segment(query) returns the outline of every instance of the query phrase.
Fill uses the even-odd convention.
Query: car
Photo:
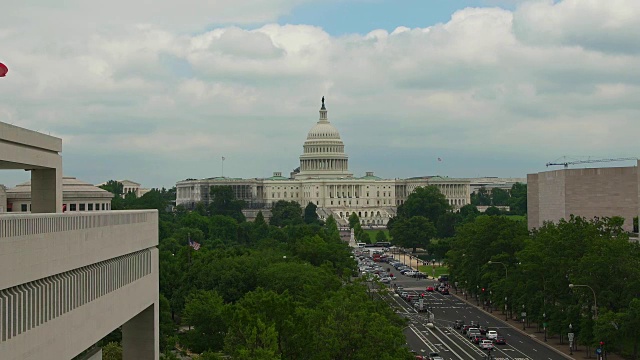
[[[493,340],[496,345],[506,345],[506,339],[504,337],[500,336],[499,336]]]
[[[482,341],[486,340],[487,339],[483,336],[481,335],[477,335],[471,338],[472,342],[479,345]]]
[[[428,328],[435,328],[435,325],[431,322],[429,322],[424,325]]]
[[[498,335],[497,331],[493,330],[490,330],[486,332],[486,335],[487,339],[492,340],[496,339],[498,336]]]
[[[430,352],[428,358],[430,360],[443,360],[445,359],[438,354],[440,353],[434,352]]]
[[[450,294],[448,289],[446,288],[444,288],[441,292],[442,295],[448,295]]]
[[[464,325],[464,321],[462,320],[456,320],[454,323],[454,328],[457,329],[462,329],[462,328]]]
[[[487,339],[483,340],[481,340],[479,344],[480,348],[484,350],[492,350],[494,346],[492,341]]]
[[[461,330],[462,335],[463,334],[467,334],[468,330],[472,327],[469,325],[464,325]]]
[[[432,286],[427,286],[426,289],[427,292],[432,292],[434,291],[434,287]]]

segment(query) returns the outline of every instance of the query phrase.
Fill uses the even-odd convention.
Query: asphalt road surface
[[[403,299],[392,291],[384,296],[386,301],[395,308],[397,313],[409,319],[409,326],[404,329],[408,346],[417,353],[426,355],[430,352],[437,351],[446,360],[488,359],[487,352],[466,338],[460,331],[453,328],[455,320],[463,320],[466,325],[473,321],[498,332],[498,334],[506,339],[507,345],[496,345],[495,350],[491,352],[492,359],[529,360],[565,360],[564,356],[549,348],[529,336],[518,331],[506,323],[491,316],[475,306],[464,301],[453,295],[443,295],[437,292],[425,292],[426,286],[438,283],[432,279],[414,279],[394,272],[392,267],[392,272],[398,278],[393,282],[399,286],[403,286],[406,292],[417,295],[425,294],[424,300],[430,310],[426,312],[419,312]],[[425,326],[429,321],[433,323],[434,327]],[[380,264],[385,268],[391,266],[387,264]],[[493,311],[499,316],[500,312]]]

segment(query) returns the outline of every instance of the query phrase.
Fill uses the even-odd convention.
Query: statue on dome
[[[325,105],[325,100],[323,95],[322,100],[322,107],[326,106]]]

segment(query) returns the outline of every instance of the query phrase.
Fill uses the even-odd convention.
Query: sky
[[[325,96],[329,120],[341,133],[351,172],[361,177],[368,170],[384,178],[436,175],[455,177],[526,177],[527,173],[546,171],[548,162],[637,156],[640,113],[640,1],[634,0],[213,0],[167,0],[152,3],[136,1],[26,0],[5,2],[0,17],[0,61],[10,67],[7,76],[0,79],[0,121],[63,138],[63,174],[96,184],[112,179],[137,181],[144,187],[171,187],[182,179],[224,176],[248,178],[271,176],[275,170],[287,174],[298,166],[306,135],[318,120],[321,96]],[[1,171],[0,182],[10,187],[29,179],[27,171]],[[631,166],[635,162],[609,162],[592,166]]]

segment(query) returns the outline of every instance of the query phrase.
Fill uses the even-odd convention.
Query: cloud
[[[496,176],[521,176],[564,154],[616,156],[635,152],[640,89],[640,56],[636,42],[639,29],[630,14],[638,15],[637,0],[590,1],[578,0],[523,2],[515,10],[481,7],[460,9],[447,22],[413,29],[400,25],[392,32],[375,28],[363,35],[332,36],[319,26],[280,24],[273,21],[303,1],[244,1],[232,2],[164,2],[151,13],[135,3],[129,13],[119,0],[110,6],[82,2],[45,6],[14,6],[10,13],[29,22],[14,21],[0,24],[1,60],[10,66],[10,74],[0,82],[0,120],[63,137],[66,173],[96,183],[113,178],[129,178],[149,186],[169,186],[186,177],[208,177],[220,174],[219,157],[226,156],[225,175],[244,177],[268,176],[273,171],[287,172],[296,167],[307,133],[317,120],[320,96],[326,96],[330,120],[341,131],[354,172],[372,171],[389,178],[416,175],[415,162],[422,156],[429,158],[446,157],[451,176],[475,176],[490,167]],[[502,157],[510,159],[502,169],[495,165]],[[397,156],[392,167],[386,165],[390,154]],[[423,175],[433,170],[427,166],[418,172]],[[64,29],[48,31],[56,23]]]

